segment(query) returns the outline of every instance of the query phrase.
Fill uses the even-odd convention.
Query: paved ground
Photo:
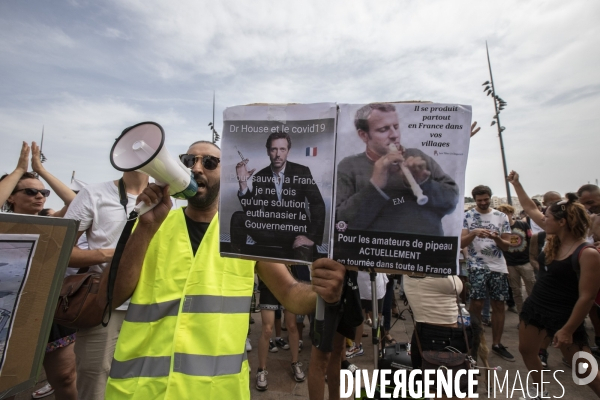
[[[251,386],[251,396],[252,400],[296,399],[308,399],[308,382],[296,383],[293,379],[290,368],[290,359],[289,351],[280,350],[276,353],[269,353],[268,362],[268,377],[269,389],[264,392],[260,392],[255,389],[255,374],[258,363],[257,347],[249,352],[249,358],[253,371],[250,376]],[[571,377],[571,370],[562,364],[562,356],[559,350],[550,347],[549,368],[556,373],[556,377],[564,387],[565,393],[563,397],[563,388],[549,375],[550,384],[548,388],[550,397],[556,396],[568,400],[591,399],[596,397],[588,387],[575,385]],[[518,315],[507,311],[503,343],[515,357],[516,362],[508,362],[493,354],[489,355],[488,359],[491,366],[501,366],[503,371],[508,371],[509,380],[511,389],[518,371],[525,386],[527,371],[518,352],[518,333],[517,329]],[[373,354],[370,336],[363,341],[364,355],[349,360],[361,368],[373,369]],[[408,341],[408,335],[412,334],[412,322],[399,320],[395,324],[391,331],[394,338],[398,341]],[[522,393],[516,390],[512,395],[504,389],[503,395],[498,388],[495,397],[493,391],[488,395],[486,382],[481,381],[482,387],[479,393],[480,398],[511,399],[518,399]],[[252,345],[256,347],[258,338],[260,334],[260,313],[252,313],[255,323],[251,325],[252,331],[250,336]],[[309,369],[309,352],[305,350],[300,354],[300,361]],[[491,345],[491,328],[485,328],[486,342]],[[593,338],[594,333],[590,328],[588,335]],[[308,334],[308,327],[304,331],[305,341]],[[370,332],[370,327],[365,326],[365,332]],[[517,381],[517,388],[521,387]]]
[[[269,389],[264,392],[260,392],[255,389],[255,375],[258,362],[257,346],[261,323],[260,313],[252,313],[255,323],[251,325],[252,331],[250,337],[254,349],[248,353],[252,371],[250,375],[251,389],[251,399],[256,400],[289,399],[299,400],[308,399],[308,382],[296,383],[293,379],[290,367],[290,356],[289,351],[281,350],[277,353],[269,353],[268,364],[268,377]],[[518,370],[525,386],[527,371],[518,352],[518,339],[517,330],[518,316],[507,311],[503,343],[516,358],[516,362],[507,362],[493,354],[489,354],[489,362],[491,366],[501,366],[504,371],[508,371],[509,381],[512,388]],[[568,400],[590,399],[595,398],[591,390],[584,386],[576,386],[571,379],[571,370],[563,365],[561,361],[562,357],[558,349],[550,348],[549,368],[554,371],[563,370],[563,372],[556,372],[556,377],[564,387],[565,394],[562,398]],[[370,337],[364,339],[365,354],[360,357],[356,357],[350,360],[361,368],[373,369],[373,355]],[[412,322],[399,320],[395,324],[392,329],[392,335],[399,341],[407,341],[407,333],[412,335]],[[518,399],[522,393],[516,390],[513,395],[507,395],[506,387],[502,395],[498,390],[495,397],[493,392],[488,396],[485,383],[481,383],[480,398],[512,399]],[[563,394],[563,388],[549,375],[550,384],[548,388],[550,397],[556,396],[557,398]],[[300,360],[304,365],[306,371],[309,367],[309,352],[306,348],[300,355]],[[16,400],[30,399],[32,390],[17,395]],[[486,328],[486,334],[487,344],[491,344],[491,328]],[[306,344],[309,329],[305,327],[304,334]],[[36,387],[40,387],[44,384],[42,375],[40,383]],[[593,338],[593,331],[588,329],[588,335]],[[50,396],[45,399],[53,400],[55,396]],[[366,326],[365,332],[370,332],[370,328]],[[520,386],[517,380],[517,388]],[[287,336],[284,331],[283,336]]]

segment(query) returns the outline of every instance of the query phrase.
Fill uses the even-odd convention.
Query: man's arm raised
[[[131,235],[124,249],[120,262],[114,288],[112,308],[114,309],[124,303],[133,293],[138,283],[145,255],[149,245],[153,237],[158,230],[170,211],[172,204],[169,194],[169,186],[162,188],[155,184],[151,184],[137,197],[137,203],[143,202],[147,204],[158,204],[156,207],[139,217],[138,223],[134,231]],[[105,287],[108,282],[108,277],[110,268],[106,268],[103,273],[100,287]],[[106,298],[100,300],[105,304]]]

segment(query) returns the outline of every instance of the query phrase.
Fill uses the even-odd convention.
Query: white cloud
[[[497,132],[489,124],[494,113],[490,99],[483,93],[481,83],[489,79],[484,41],[489,43],[496,88],[509,105],[501,115],[508,165],[520,172],[533,193],[553,189],[565,192],[594,179],[600,163],[594,154],[600,81],[595,67],[600,63],[598,14],[600,2],[520,1],[489,2],[473,1],[326,1],[281,2],[277,1],[114,1],[106,3],[80,1],[57,5],[43,4],[31,10],[25,3],[1,4],[0,71],[7,80],[0,97],[0,132],[7,145],[0,148],[1,169],[12,169],[21,136],[37,138],[42,124],[47,125],[49,152],[57,134],[61,148],[69,149],[62,159],[66,175],[75,163],[90,171],[90,182],[102,180],[113,173],[107,165],[107,144],[126,126],[149,118],[166,126],[169,144],[181,149],[193,138],[208,137],[207,123],[211,118],[212,89],[217,90],[217,130],[221,124],[221,111],[227,106],[257,102],[359,102],[412,99],[473,105],[474,116],[483,130],[473,139],[467,173],[467,188],[486,182],[498,193],[504,190]],[[93,162],[84,156],[92,148],[99,154]]]
[[[63,181],[69,182],[72,170],[76,170],[78,178],[88,183],[98,182],[113,178],[119,174],[110,166],[109,153],[111,146],[124,128],[143,121],[154,120],[159,122],[168,133],[167,144],[177,154],[186,149],[188,144],[198,139],[188,127],[186,119],[172,109],[151,113],[137,106],[109,98],[95,99],[85,99],[64,94],[50,104],[45,104],[27,109],[0,109],[0,120],[5,121],[0,128],[0,136],[5,144],[0,149],[3,173],[12,171],[17,162],[21,141],[40,142],[42,125],[45,131],[44,153],[47,158],[46,167]]]
[[[110,27],[105,27],[105,29],[104,30],[100,32],[100,34],[109,38],[116,39],[125,39],[127,38],[125,34],[120,30],[116,28]]]

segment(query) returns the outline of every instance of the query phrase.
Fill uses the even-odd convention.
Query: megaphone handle
[[[138,213],[138,217],[144,214],[152,209],[158,205],[159,203],[148,205],[143,202],[141,202],[134,207],[134,211]],[[155,184],[161,187],[161,188],[165,186],[167,184],[156,180],[155,179]]]
[[[159,203],[147,205],[146,203],[142,202],[135,206],[134,210],[138,215],[138,217],[144,214],[152,209],[158,205]]]
[[[325,303],[321,296],[317,294],[316,308],[315,313],[315,320],[313,330],[313,345],[318,348],[320,348],[322,343],[323,338],[324,326]],[[309,268],[312,268],[312,264],[309,264]]]
[[[317,299],[315,317],[314,325],[313,330],[313,344],[315,347],[320,349],[324,339],[324,331],[325,327],[324,322],[324,314],[325,308],[324,301],[320,295],[317,295]]]
[[[323,321],[324,319],[324,301],[320,295],[317,295],[316,311],[315,315],[315,319],[319,321]]]

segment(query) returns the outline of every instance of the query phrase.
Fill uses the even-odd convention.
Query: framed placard
[[[79,223],[74,220],[6,213],[0,213],[0,345],[1,349],[0,384],[0,399],[10,396],[34,386],[39,375],[59,293],[67,266],[75,241]]]

